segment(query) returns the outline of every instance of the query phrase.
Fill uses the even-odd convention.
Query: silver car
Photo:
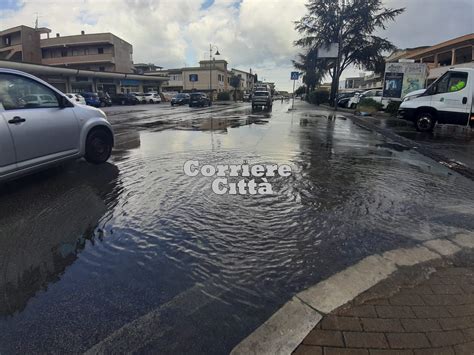
[[[88,162],[97,164],[106,162],[110,157],[114,141],[113,130],[103,111],[89,106],[80,105],[70,101],[64,94],[52,86],[36,77],[20,71],[0,68],[0,181],[11,179],[73,159],[84,157]]]

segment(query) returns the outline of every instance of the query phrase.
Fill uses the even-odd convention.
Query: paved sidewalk
[[[474,268],[471,264],[466,266],[453,265],[436,268],[429,276],[419,273],[386,280],[359,296],[351,302],[323,317],[321,321],[306,337],[293,354],[307,354],[355,354],[385,355],[394,354],[474,354]]]

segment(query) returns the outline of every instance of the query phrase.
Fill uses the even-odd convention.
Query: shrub
[[[318,90],[310,92],[307,98],[309,103],[319,105],[323,103],[328,103],[329,101],[329,92],[324,90]]]
[[[217,96],[217,100],[220,101],[228,101],[230,100],[230,96],[229,92],[219,92]]]
[[[390,101],[388,105],[387,104],[386,112],[392,115],[393,116],[397,115],[398,110],[401,104],[401,101]]]
[[[374,113],[382,109],[383,105],[380,103],[374,100],[369,98],[367,98],[360,100],[357,107],[357,111],[362,112]]]

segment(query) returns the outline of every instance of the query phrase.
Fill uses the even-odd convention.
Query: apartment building
[[[256,81],[256,75],[252,73],[252,69],[249,70],[249,72],[246,72],[238,69],[232,68],[231,73],[230,71],[230,76],[235,76],[233,75],[240,77],[240,86],[239,90],[245,93],[248,93],[252,92],[254,85]]]
[[[61,36],[58,32],[54,38],[50,36],[51,30],[46,28],[33,28],[23,25],[0,31],[0,60],[5,60],[85,70],[128,73],[134,72],[133,59],[133,49],[132,45],[111,33],[103,33],[87,34],[83,31],[78,35]]]
[[[40,42],[43,35],[49,36],[50,30],[46,28],[33,28],[21,25],[1,31],[0,32],[0,60],[7,60],[21,62],[27,62],[41,64],[42,62],[41,49]]]
[[[83,30],[80,35],[62,36],[58,33],[54,38],[41,39],[42,64],[54,66],[64,67],[87,70],[114,72],[129,73],[133,73],[133,49],[132,45],[111,33],[105,33],[85,34]]]
[[[397,62],[400,60],[412,60],[417,63],[426,63],[429,69],[428,82],[432,81],[439,77],[450,68],[454,67],[474,67],[474,33],[465,35],[431,46],[398,51],[387,58],[386,62]]]

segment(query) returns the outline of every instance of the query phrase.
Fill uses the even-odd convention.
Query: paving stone
[[[369,354],[368,350],[364,349],[338,348],[331,348],[325,347],[324,350],[324,354],[327,355],[369,355]]]
[[[459,330],[455,330],[453,331],[430,332],[426,333],[426,334],[429,339],[431,343],[434,347],[440,347],[460,344],[466,342],[463,332]]]
[[[411,308],[412,310],[415,314],[417,318],[433,318],[452,317],[451,313],[450,313],[446,307],[436,306],[412,306]]]
[[[425,301],[426,305],[440,305],[444,306],[462,304],[463,302],[459,300],[461,299],[459,295],[422,295],[423,300]]]
[[[379,306],[375,306],[376,308],[377,313],[380,318],[414,318],[416,317],[414,313],[409,306],[392,306],[394,305],[387,306],[381,305]]]
[[[385,337],[383,333],[365,332],[343,332],[345,341],[347,347],[358,348],[388,348],[388,344]]]
[[[470,341],[474,341],[474,328],[465,328],[467,329],[462,329],[463,332],[466,339],[466,340]]]
[[[377,317],[377,314],[375,310],[375,307],[371,305],[362,305],[352,306],[351,304],[351,306],[338,309],[335,313],[342,316],[361,317]]]
[[[431,319],[401,319],[401,322],[404,328],[407,332],[422,332],[442,330],[442,329],[440,325],[437,320]]]
[[[321,323],[322,329],[331,330],[359,331],[362,331],[362,329],[359,318],[353,317],[333,316],[329,315],[324,317]]]
[[[454,346],[455,351],[456,355],[470,355],[474,354],[474,341],[472,342],[470,342]]]
[[[323,348],[318,346],[314,346],[304,345],[302,344],[298,346],[298,348],[291,354],[296,355],[322,355],[323,353]]]
[[[433,294],[433,291],[429,285],[418,285],[418,286],[410,288],[401,288],[399,294],[420,294],[418,295],[425,294]]]
[[[303,344],[308,345],[333,346],[344,346],[342,334],[340,331],[324,330],[316,329],[311,331],[303,341]]]
[[[474,323],[472,318],[468,317],[455,317],[453,318],[443,318],[439,319],[439,322],[442,328],[442,329],[447,330],[464,329],[472,327],[474,327]]]
[[[427,338],[424,333],[387,333],[386,336],[391,348],[400,349],[410,349],[423,348],[427,348],[431,346]]]
[[[390,304],[395,305],[404,305],[408,306],[417,305],[425,305],[424,301],[423,300],[420,296],[421,295],[412,294],[414,295],[396,295],[390,298],[389,300]]]
[[[390,303],[388,299],[384,298],[377,298],[379,299],[374,299],[366,301],[365,304],[374,305],[389,305]]]
[[[474,316],[474,305],[470,304],[466,305],[448,306],[446,307],[450,314],[455,317],[470,316]]]
[[[416,355],[455,355],[455,352],[453,347],[445,347],[443,348],[437,348],[421,349],[415,350],[414,353]]]
[[[431,285],[431,289],[432,289],[434,294],[441,295],[452,294],[456,295],[465,293],[464,292],[464,291],[459,285],[453,284],[455,285]]]
[[[403,332],[404,330],[401,323],[399,319],[392,319],[386,318],[388,319],[376,318],[361,318],[362,325],[365,331],[374,332]]]
[[[373,349],[369,350],[370,355],[412,355],[414,354],[412,350],[407,350],[389,349]]]

